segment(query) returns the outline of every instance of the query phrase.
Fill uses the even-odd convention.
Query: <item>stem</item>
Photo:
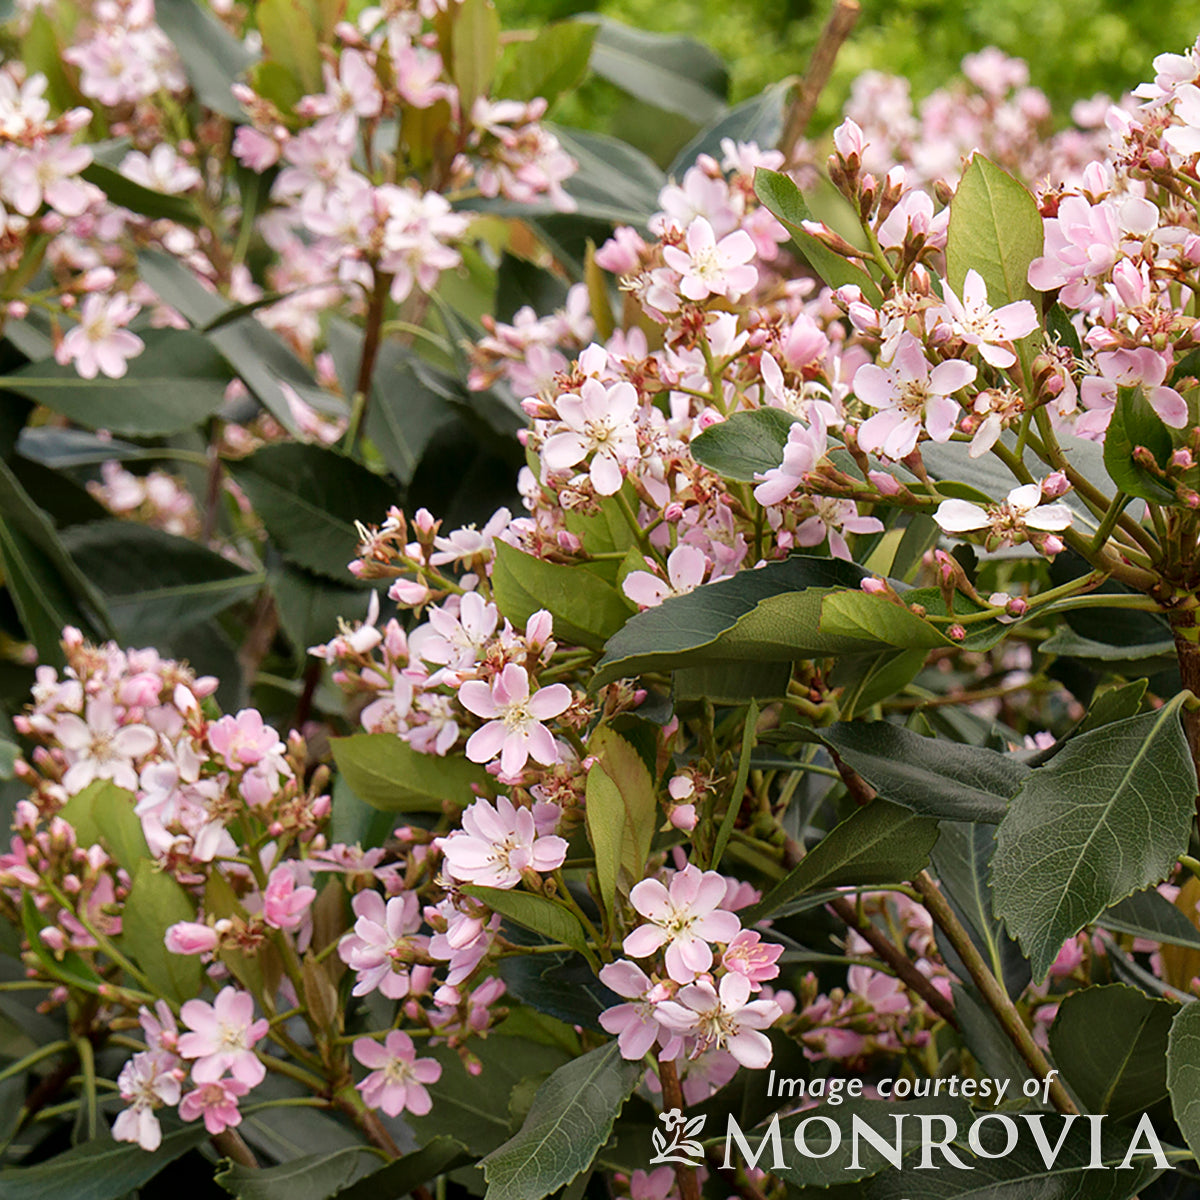
[[[65,1040],[59,1040],[38,1048],[22,1059],[10,1065],[0,1072],[0,1081],[22,1073],[44,1059],[64,1051],[72,1049],[72,1043]]]
[[[849,36],[860,14],[859,0],[836,0],[833,8],[812,55],[808,69],[789,110],[778,148],[784,153],[785,164],[791,165],[796,147],[803,135],[815,110],[821,93],[827,84],[841,46]]]
[[[660,1059],[657,1064],[662,1090],[664,1112],[674,1109],[683,1112],[684,1104],[680,1081],[674,1060]],[[700,1188],[695,1168],[676,1161],[674,1165],[675,1178],[682,1200],[700,1200]]]
[[[347,448],[351,455],[355,452],[369,409],[373,376],[381,341],[384,314],[391,278],[375,266],[373,270],[373,285],[366,320],[364,340],[355,387],[354,406],[354,419],[347,437]]]
[[[1113,498],[1092,540],[1092,552],[1097,552],[1104,546],[1117,523],[1125,506],[1129,500],[1129,495],[1119,490]]]
[[[1189,605],[1173,609],[1170,616],[1182,686],[1200,697],[1200,625],[1197,618],[1197,599],[1193,596]],[[1200,709],[1184,706],[1182,716],[1184,729],[1194,767],[1200,778]],[[1200,823],[1200,791],[1195,798],[1197,817]]]
[[[986,1002],[998,1019],[1004,1031],[1033,1073],[1048,1084],[1049,1096],[1058,1112],[1065,1114],[1078,1114],[1078,1109],[1058,1077],[1049,1078],[1053,1069],[1045,1055],[1036,1043],[1006,991],[987,966],[967,931],[958,919],[936,883],[928,873],[923,871],[913,881],[927,910],[936,924],[943,930]]]
[[[88,1140],[94,1140],[97,1135],[98,1124],[96,1079],[94,1050],[91,1041],[84,1035],[74,1040],[82,1071],[84,1083],[84,1100],[86,1104],[86,1124]]]

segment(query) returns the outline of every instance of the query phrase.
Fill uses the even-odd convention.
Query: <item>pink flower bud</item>
[[[1195,464],[1194,459],[1189,449],[1185,448],[1180,448],[1173,452],[1171,459],[1171,464],[1173,467],[1186,470],[1192,468]]]
[[[898,494],[902,488],[900,482],[887,472],[873,470],[868,472],[868,478],[871,484],[883,495],[890,496]]]
[[[560,549],[569,554],[577,554],[582,548],[582,540],[575,534],[568,530],[560,530],[555,538]]]
[[[860,583],[860,589],[868,594],[877,595],[885,595],[888,589],[884,580],[873,577],[866,577]]]
[[[947,636],[956,641],[961,641],[965,639],[966,635],[966,629],[960,624],[956,624],[949,627],[947,631]]]
[[[1071,486],[1064,472],[1055,470],[1042,481],[1041,486],[1042,495],[1050,500],[1060,497],[1070,490]]]
[[[861,159],[865,143],[863,131],[859,125],[848,117],[835,130],[833,134],[833,140],[836,151],[849,164]]]
[[[1050,534],[1043,540],[1041,548],[1046,555],[1051,557],[1063,551],[1065,544],[1056,535]]]
[[[684,513],[684,506],[679,502],[670,502],[663,511],[664,520],[670,524],[675,524],[682,520]]]
[[[179,922],[167,928],[163,942],[169,952],[182,955],[197,955],[212,952],[218,944],[219,936],[216,931],[207,925],[196,922]]]
[[[683,832],[691,832],[696,826],[698,819],[695,804],[690,804],[675,805],[669,815],[669,822],[675,828]]]
[[[1016,617],[1020,617],[1026,614],[1029,606],[1027,600],[1022,597],[1014,597],[1009,599],[1006,605],[1006,612],[1011,616]]]

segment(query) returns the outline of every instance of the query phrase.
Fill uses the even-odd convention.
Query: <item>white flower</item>
[[[944,532],[956,534],[988,530],[986,544],[990,550],[1000,546],[1010,546],[1029,540],[1029,530],[1042,534],[1053,534],[1068,528],[1072,522],[1072,513],[1066,505],[1055,503],[1043,504],[1041,484],[1031,483],[1013,489],[1002,503],[985,508],[959,499],[943,500],[933,517]],[[1049,552],[1055,552],[1062,547],[1057,538],[1043,539]]]
[[[622,467],[639,456],[635,418],[638,402],[637,392],[631,384],[624,381],[609,387],[589,377],[581,386],[579,395],[565,394],[558,397],[556,408],[565,429],[549,437],[542,448],[542,461],[547,471],[565,470],[591,456],[589,475],[597,494],[612,495],[619,491],[623,483]]]
[[[62,783],[69,794],[76,794],[97,779],[110,779],[118,786],[133,791],[138,787],[138,774],[133,761],[148,754],[158,746],[158,737],[149,726],[142,724],[119,725],[112,696],[100,695],[87,700],[86,721],[73,713],[61,714],[55,723],[54,735],[66,752],[69,766]]]

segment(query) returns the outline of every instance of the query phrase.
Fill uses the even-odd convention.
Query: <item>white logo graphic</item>
[[[659,1118],[671,1135],[670,1142],[663,1132],[656,1129],[652,1134],[652,1140],[657,1153],[650,1161],[650,1165],[666,1163],[677,1163],[693,1167],[703,1164],[704,1150],[700,1143],[693,1139],[699,1135],[707,1119],[706,1115],[700,1115],[689,1120],[680,1109],[674,1108],[660,1113]]]

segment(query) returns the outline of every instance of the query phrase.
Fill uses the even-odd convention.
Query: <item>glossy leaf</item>
[[[1135,1117],[1167,1097],[1167,1041],[1178,1006],[1164,1000],[1151,999],[1135,988],[1116,984],[1084,988],[1063,999],[1049,1033],[1050,1051],[1067,1084],[1090,1113],[1105,1113],[1119,1121]]]
[[[95,160],[80,173],[82,178],[100,188],[112,203],[153,220],[165,219],[193,227],[202,224],[196,206],[184,195],[158,192],[134,181],[113,168]]]
[[[151,860],[145,858],[134,871],[130,895],[123,914],[122,944],[155,986],[165,995],[179,1001],[190,999],[200,993],[203,977],[203,964],[198,956],[176,954],[166,949],[163,938],[168,927],[179,922],[195,921],[196,917],[195,905],[180,885]]]
[[[475,798],[472,785],[481,787],[489,780],[483,768],[461,756],[440,757],[415,751],[407,742],[390,733],[361,733],[331,740],[331,749],[337,766],[357,796],[376,808],[398,812],[441,812],[446,803],[467,806]]]
[[[254,61],[254,57],[220,22],[200,0],[172,0],[156,11],[155,20],[170,39],[179,55],[193,91],[203,105],[232,120],[242,121],[246,112],[232,94],[231,87]]]
[[[1113,481],[1127,495],[1158,503],[1179,504],[1175,491],[1159,480],[1149,468],[1135,461],[1133,457],[1135,449],[1141,447],[1149,451],[1160,468],[1167,467],[1172,451],[1172,439],[1169,430],[1152,407],[1141,388],[1118,387],[1117,399],[1104,440],[1104,462]]]
[[[743,923],[748,925],[763,917],[786,912],[791,901],[814,889],[905,882],[925,868],[938,834],[938,822],[877,798],[865,807],[857,810],[838,825],[807,853],[803,860],[756,905],[742,915]]]
[[[1041,295],[1026,281],[1030,263],[1043,253],[1043,223],[1034,198],[1022,184],[979,153],[975,153],[960,181],[951,204],[946,251],[947,282],[961,298],[967,271],[976,270],[987,286],[988,302],[993,309],[1025,298],[1037,305]]]
[[[765,407],[753,411],[734,413],[726,420],[710,426],[693,439],[689,446],[696,461],[726,479],[752,483],[755,478],[780,465],[790,429],[798,418],[781,408]]]
[[[792,88],[786,80],[769,86],[762,92],[734,106],[697,134],[677,155],[668,169],[668,174],[675,179],[681,179],[687,170],[693,166],[701,154],[707,154],[719,160],[722,156],[721,141],[727,138],[740,142],[755,142],[760,146],[773,146],[778,144],[783,130],[785,110]]]
[[[1155,889],[1151,888],[1134,894],[1109,908],[1097,918],[1095,924],[1105,929],[1191,950],[1200,950],[1200,932],[1182,912]]]
[[[467,1154],[461,1142],[453,1137],[440,1136],[432,1139],[428,1144],[401,1157],[337,1193],[337,1200],[379,1200],[383,1197],[402,1197],[408,1195],[430,1180],[451,1170],[467,1161]],[[294,1200],[291,1196],[282,1200]]]
[[[813,215],[799,189],[790,177],[780,172],[760,167],[755,173],[755,191],[758,198],[785,227],[812,268],[825,283],[834,289],[848,284],[858,286],[868,302],[875,306],[882,304],[883,297],[879,287],[866,270],[834,252],[802,228],[802,222],[814,220]]]
[[[746,711],[737,770],[729,795],[726,812],[717,831],[711,858],[711,869],[719,869],[721,859],[727,846],[745,799],[745,793],[751,767],[751,758],[756,736],[756,729],[759,713],[758,705],[751,699]]]
[[[504,917],[544,937],[551,942],[560,942],[584,953],[586,945],[586,937],[578,918],[561,904],[529,892],[466,884],[460,889]]]
[[[120,435],[147,437],[181,432],[197,425],[221,408],[231,373],[219,353],[202,337],[188,330],[146,330],[144,352],[128,361],[127,372],[120,380],[100,376],[91,380],[81,379],[71,363],[61,366],[51,360],[32,363],[3,378],[3,386],[51,409],[90,429],[106,429]]]
[[[506,47],[494,90],[497,95],[527,101],[543,96],[551,106],[559,95],[572,90],[582,82],[587,73],[593,44],[597,30],[595,26],[575,21],[562,21],[543,25],[531,40],[513,43]]]
[[[1049,764],[1033,772],[1013,799],[999,830],[991,877],[996,911],[1031,958],[1035,980],[1042,980],[1064,942],[1117,901],[1165,877],[1186,848],[1193,815],[1197,780],[1178,715],[1186,692],[1156,712],[1123,720],[1071,740]]]
[[[230,471],[246,493],[280,553],[290,562],[343,583],[352,579],[346,565],[355,557],[359,540],[355,520],[380,520],[398,497],[386,480],[332,449],[311,445],[283,443],[264,447],[248,457],[231,464]]]
[[[368,1147],[348,1147],[329,1154],[305,1155],[274,1167],[251,1168],[232,1162],[216,1173],[214,1181],[227,1192],[241,1200],[324,1200],[335,1195],[344,1195],[344,1190],[369,1174],[379,1159]]]
[[[486,1200],[540,1200],[568,1183],[584,1170],[607,1140],[617,1115],[644,1071],[641,1062],[625,1062],[615,1042],[611,1042],[562,1066],[539,1088],[520,1132],[481,1161],[488,1184]]]
[[[1200,1004],[1190,1003],[1182,1006],[1176,1014],[1170,1030],[1167,1055],[1167,1083],[1173,1113],[1188,1146],[1194,1154],[1200,1154]]]
[[[134,811],[136,799],[133,793],[107,780],[97,779],[67,801],[58,815],[75,829],[78,845],[85,847],[98,843],[132,876],[142,862],[150,856],[140,819]]]
[[[543,561],[498,541],[492,575],[494,600],[501,614],[521,629],[534,612],[545,608],[553,616],[555,636],[563,640],[598,649],[623,625],[632,612],[632,607],[612,585],[584,566],[571,566]]]
[[[668,36],[636,29],[612,20],[601,18],[590,62],[594,71],[633,96],[655,107],[687,117],[696,124],[706,124],[723,113],[729,77],[719,57],[703,43],[687,36]]]

